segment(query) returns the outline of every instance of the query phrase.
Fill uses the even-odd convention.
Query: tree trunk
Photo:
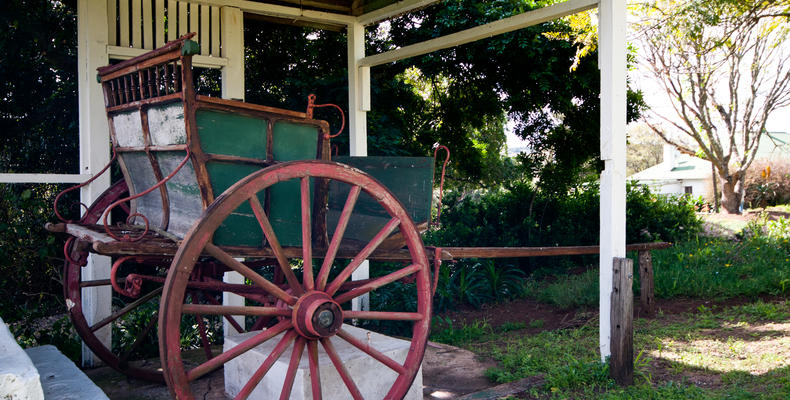
[[[732,214],[742,214],[741,205],[743,197],[743,174],[730,175],[724,176],[720,173],[719,179],[721,184],[721,205],[725,213]]]

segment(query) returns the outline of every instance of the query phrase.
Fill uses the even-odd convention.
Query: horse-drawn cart
[[[428,224],[432,192],[433,158],[343,157],[341,163],[330,161],[329,124],[312,118],[312,97],[307,112],[297,112],[195,95],[190,57],[198,51],[197,44],[184,37],[150,53],[99,70],[109,123],[114,159],[124,176],[91,205],[80,220],[47,225],[49,230],[71,234],[66,246],[65,291],[70,315],[81,338],[101,360],[131,376],[152,380],[165,379],[176,397],[191,398],[190,382],[218,368],[239,355],[268,340],[277,341],[274,350],[242,390],[241,397],[248,396],[275,361],[292,344],[293,354],[282,393],[287,398],[296,368],[305,350],[310,369],[313,399],[321,396],[318,362],[319,350],[328,357],[355,399],[362,396],[340,360],[333,341],[342,339],[396,372],[386,397],[401,398],[408,390],[421,363],[428,334],[431,312],[430,264],[417,227]],[[403,320],[411,323],[411,345],[406,360],[396,361],[348,333],[342,323],[349,320]],[[410,278],[417,309],[386,312],[349,310],[351,300],[383,286]],[[81,288],[112,285],[118,302],[110,317],[89,325],[82,310]],[[133,340],[107,347],[96,335],[99,330],[142,310],[150,311]],[[353,282],[350,275],[367,259],[403,261],[405,266],[385,275]],[[238,332],[258,332],[240,345],[219,353],[213,336],[222,317]],[[113,257],[110,280],[82,280],[81,272],[89,252]],[[160,363],[148,365],[134,359],[143,347],[150,345],[158,323]],[[242,274],[245,283],[225,283],[222,277],[228,270]],[[244,297],[244,306],[223,305],[223,294]],[[198,338],[182,337],[183,325],[195,325]],[[189,347],[202,347],[205,359],[194,362]],[[393,194],[381,181],[397,186]],[[112,226],[111,219],[126,219]]]
[[[422,362],[430,326],[432,293],[440,261],[454,257],[511,257],[552,254],[545,249],[511,248],[457,248],[427,251],[419,235],[430,220],[434,159],[429,157],[336,157],[331,161],[329,124],[312,118],[313,97],[304,113],[196,95],[190,60],[199,47],[187,36],[136,58],[100,69],[98,77],[103,88],[114,157],[106,171],[116,160],[123,177],[89,206],[80,219],[46,226],[50,231],[67,233],[64,291],[71,318],[84,343],[103,361],[126,374],[148,380],[165,380],[176,398],[193,398],[190,383],[267,342],[275,344],[237,396],[246,399],[285,351],[292,351],[279,396],[289,398],[300,361],[306,358],[312,399],[322,397],[319,359],[328,360],[354,399],[362,398],[355,376],[346,369],[335,348],[339,341],[385,366],[393,376],[375,384],[385,386],[386,398],[399,399],[407,393]],[[344,321],[401,321],[410,327],[409,349],[405,359],[396,360],[350,332]],[[351,310],[351,300],[400,281],[415,299],[413,308],[390,311]],[[82,309],[82,288],[113,286],[113,313],[101,321],[89,323]],[[83,279],[81,273],[90,252],[113,258],[109,279]],[[362,280],[350,280],[353,273],[368,259],[404,263],[381,275]],[[223,320],[247,339],[234,346],[217,346]],[[99,340],[101,329],[132,326],[136,328],[114,333],[112,347]],[[161,361],[147,365],[140,355],[150,346],[158,346]],[[230,283],[222,279],[229,270],[241,274],[244,282]],[[245,299],[239,306],[222,303],[231,294]]]

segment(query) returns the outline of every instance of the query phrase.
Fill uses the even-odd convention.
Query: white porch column
[[[244,35],[243,12],[237,8],[225,6],[221,8],[221,56],[228,59],[228,65],[222,68],[221,77],[221,83],[222,97],[226,99],[235,99],[243,101],[245,97],[244,62]]]
[[[229,99],[245,100],[244,62],[244,36],[243,13],[240,9],[232,7],[221,7],[221,16],[222,30],[221,34],[222,56],[228,59],[228,65],[222,68],[221,75],[221,82],[222,98]],[[223,305],[238,306],[245,306],[244,297],[224,292],[223,297]],[[227,283],[244,284],[244,277],[237,272],[229,271],[224,274],[223,281]],[[227,320],[223,320],[223,331],[225,336],[237,333]],[[244,328],[244,316],[234,316],[233,318]]]
[[[602,361],[611,354],[610,344],[611,298],[613,270],[613,261],[615,257],[625,257],[625,236],[626,220],[625,216],[626,198],[625,182],[626,156],[626,0],[601,0],[599,4],[599,66],[601,73],[601,132],[601,158],[605,163],[605,168],[601,176],[600,201],[600,347]]]
[[[101,170],[110,160],[108,128],[102,91],[96,80],[97,68],[108,64],[107,43],[108,38],[107,15],[107,1],[78,0],[78,89],[80,166],[80,174],[94,174]],[[82,309],[88,324],[97,322],[111,314],[111,287],[82,288]],[[91,254],[88,259],[88,264],[82,270],[82,280],[108,279],[110,270],[110,261],[108,257]],[[109,172],[81,189],[81,201],[85,204],[91,204],[110,184]],[[83,366],[95,366],[100,360],[83,344],[82,352]],[[111,348],[111,327],[107,325],[94,333],[102,341],[106,347]]]
[[[348,111],[350,156],[367,156],[367,135],[366,112],[370,110],[370,69],[366,66],[362,67],[359,63],[365,55],[365,27],[359,23],[349,24],[347,29],[349,106]],[[369,279],[369,263],[366,259],[352,275],[352,280]],[[369,296],[365,294],[352,300],[352,310],[369,310]]]

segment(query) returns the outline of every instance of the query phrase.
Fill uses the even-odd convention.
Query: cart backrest
[[[363,157],[334,157],[333,160],[359,169],[373,176],[399,200],[419,230],[427,229],[431,211],[434,162],[433,157],[400,157],[367,156]],[[367,243],[388,223],[391,217],[378,203],[375,199],[366,193],[361,193],[347,226],[345,237],[360,243]],[[349,192],[349,186],[334,182],[330,184],[327,217],[327,223],[330,232],[333,232],[343,208]],[[394,238],[392,248],[402,247],[402,242]],[[380,249],[388,249],[388,243],[383,243]]]
[[[304,113],[196,95],[194,90],[190,56],[199,52],[199,46],[187,35],[158,49],[127,61],[99,69],[99,79],[103,88],[113,149],[117,154],[122,172],[133,196],[143,193],[173,174],[167,182],[131,202],[131,213],[136,214],[134,223],[141,224],[145,222],[182,237],[208,206],[226,189],[247,175],[280,161],[329,158],[328,125],[325,121],[313,120]],[[283,245],[297,245],[301,239],[298,229],[299,213],[292,201],[276,201],[298,196],[299,188],[286,187],[270,190],[268,201],[264,201],[275,229]],[[224,245],[261,246],[263,237],[252,211],[239,209],[215,234],[213,242]]]

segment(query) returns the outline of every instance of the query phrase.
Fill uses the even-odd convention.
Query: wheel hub
[[[316,291],[312,291],[305,294],[298,300],[293,309],[292,320],[295,328],[298,333],[304,337],[313,339],[329,337],[335,335],[342,325],[343,317],[342,310],[338,304],[331,299],[326,293]]]

